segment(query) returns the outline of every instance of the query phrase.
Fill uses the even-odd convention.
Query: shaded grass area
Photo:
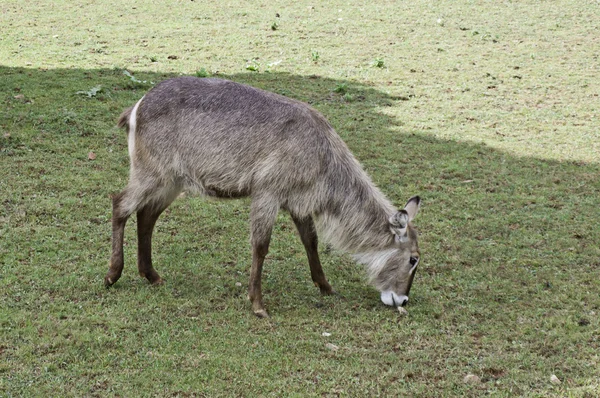
[[[126,184],[128,164],[125,134],[112,125],[122,109],[140,98],[149,86],[134,82],[119,70],[37,70],[0,67],[4,108],[2,118],[2,186],[0,267],[1,391],[3,395],[55,395],[76,396],[157,395],[161,396],[358,395],[478,396],[489,392],[503,396],[593,395],[598,391],[599,297],[598,163],[548,161],[512,156],[484,145],[450,141],[407,129],[377,109],[402,105],[406,101],[354,81],[279,73],[223,76],[307,101],[326,114],[383,191],[398,205],[415,192],[426,200],[418,220],[424,263],[417,276],[407,318],[400,318],[378,302],[378,293],[366,285],[362,269],[342,253],[323,254],[324,269],[340,296],[322,298],[310,282],[304,252],[287,215],[280,215],[264,276],[265,301],[273,317],[265,322],[254,318],[245,297],[250,258],[247,201],[207,202],[197,198],[180,199],[161,217],[155,236],[155,265],[167,284],[152,288],[136,275],[134,222],[127,227],[125,276],[112,289],[105,290],[102,283],[110,248],[110,195]],[[139,72],[136,79],[157,82],[171,75]],[[470,372],[481,377],[480,385],[463,384],[463,377]],[[104,88],[92,97],[75,92],[99,85]],[[336,88],[342,86],[358,99],[348,103]],[[555,373],[563,383],[553,387],[548,378]]]

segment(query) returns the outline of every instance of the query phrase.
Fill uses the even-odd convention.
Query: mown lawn
[[[240,396],[412,396],[595,397],[600,395],[600,127],[598,120],[600,56],[600,5],[586,1],[520,2],[447,1],[305,2],[129,2],[3,1],[0,5],[0,295],[0,396]],[[126,267],[122,279],[108,291],[102,283],[110,254],[110,195],[125,187],[129,168],[125,133],[115,127],[117,116],[157,82],[180,74],[223,77],[309,102],[329,119],[383,192],[399,206],[416,193],[424,199],[417,221],[423,260],[413,286],[407,318],[380,303],[378,292],[367,285],[364,270],[345,254],[321,247],[323,267],[338,296],[322,297],[311,282],[303,248],[288,216],[280,214],[262,278],[269,320],[256,319],[245,296],[250,264],[247,200],[217,202],[190,197],[177,200],[158,221],[154,243],[154,266],[167,283],[153,288],[137,275],[135,221],[126,228]]]

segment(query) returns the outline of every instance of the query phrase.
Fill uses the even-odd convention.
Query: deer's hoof
[[[265,309],[261,309],[259,310],[254,310],[254,314],[259,318],[269,318],[269,316]]]
[[[337,295],[337,292],[333,289],[330,287],[327,289],[320,289],[321,294],[324,295],[329,296],[333,295]]]
[[[319,288],[321,294],[324,295],[335,295],[337,294],[333,288],[328,284],[323,285],[315,282],[315,286]]]
[[[146,272],[142,271],[139,271],[139,275],[142,277],[147,279],[151,285],[162,285],[164,282],[160,276],[152,269],[150,269],[150,270]]]
[[[162,285],[164,284],[164,280],[162,278],[158,277],[156,280],[149,282],[152,284],[150,285],[157,286]]]
[[[113,285],[116,281],[113,281],[107,274],[104,279],[104,284],[106,288],[108,288]]]

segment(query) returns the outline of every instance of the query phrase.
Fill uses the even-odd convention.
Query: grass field
[[[284,2],[122,1],[1,1],[0,6],[0,338],[0,396],[181,397],[325,396],[330,397],[407,396],[600,397],[600,124],[598,118],[600,86],[600,3],[587,1],[373,1]],[[154,288],[137,276],[135,223],[130,221],[126,230],[126,266],[122,279],[108,291],[102,283],[110,255],[110,195],[125,187],[129,167],[125,133],[114,126],[121,111],[136,102],[154,83],[180,74],[221,77],[253,85],[308,102],[327,117],[384,193],[399,206],[416,193],[424,199],[417,223],[423,259],[413,285],[407,318],[380,303],[378,292],[367,285],[364,270],[345,254],[321,249],[324,269],[338,296],[322,297],[311,283],[304,250],[287,214],[280,214],[263,275],[263,290],[271,319],[256,319],[245,296],[250,263],[247,200],[216,202],[193,198],[178,199],[159,220],[154,239],[154,264],[166,283]]]

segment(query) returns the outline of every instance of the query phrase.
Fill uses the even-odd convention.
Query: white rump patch
[[[360,253],[352,256],[358,262],[367,266],[367,270],[370,280],[373,280],[381,271],[389,259],[391,257],[398,252],[398,249],[389,249],[380,251]]]
[[[128,121],[129,128],[128,131],[128,152],[130,157],[130,161],[133,166],[134,157],[133,157],[135,146],[136,125],[137,117],[137,111],[140,104],[143,99],[143,96],[135,105],[133,108]]]

